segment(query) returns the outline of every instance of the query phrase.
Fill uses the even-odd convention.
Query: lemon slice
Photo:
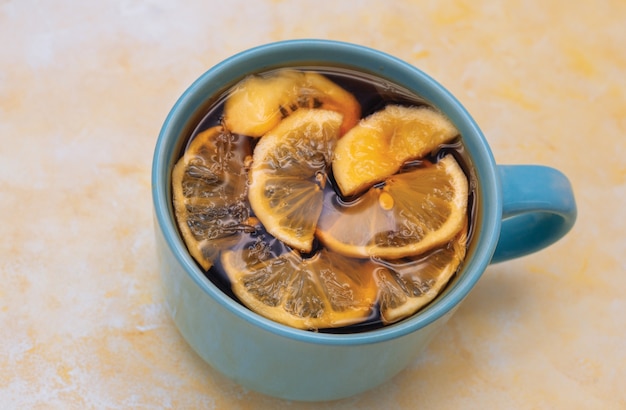
[[[374,257],[393,259],[417,255],[450,241],[462,228],[467,214],[468,192],[468,182],[464,173],[452,155],[448,155],[435,164],[429,164],[411,171],[394,175],[386,179],[383,187],[373,187],[351,203],[344,203],[334,192],[327,190],[322,215],[319,219],[316,233],[319,240],[331,250],[347,256],[363,258]]]
[[[223,251],[221,258],[221,262],[231,282],[233,291],[243,304],[253,311],[267,318],[292,327],[312,330],[335,327],[346,326],[363,321],[372,314],[376,298],[376,287],[373,280],[371,261],[363,263],[323,251],[305,260],[297,252],[292,251],[271,259],[247,263],[248,258],[243,251]]]
[[[337,145],[332,167],[335,179],[343,196],[352,196],[365,190],[374,184],[394,174],[409,160],[421,158],[435,149],[440,145],[453,139],[458,135],[458,131],[446,117],[428,107],[409,107],[390,105],[384,109],[375,113],[364,119],[341,138]]]
[[[252,210],[268,232],[291,247],[304,252],[311,252],[316,224],[322,209],[323,197],[323,188],[342,120],[341,114],[332,111],[315,109],[300,109],[281,122],[278,126],[261,138],[254,150],[252,165],[249,172],[249,188],[248,197]]]
[[[445,286],[458,269],[466,255],[467,229],[466,222],[464,226],[454,239],[445,245],[414,258],[389,261],[379,261],[385,267],[377,270],[375,277],[378,289],[378,300],[381,319],[384,324],[393,323],[412,315],[421,309],[439,295]]]
[[[184,241],[192,257],[206,270],[211,267],[218,251],[228,247],[235,243],[241,232],[253,229],[247,223],[249,212],[245,202],[247,189],[246,178],[243,164],[246,157],[250,155],[249,143],[244,137],[232,135],[217,125],[197,135],[174,167],[172,175],[173,202],[176,220]]]
[[[284,69],[263,75],[254,75],[247,77],[235,87],[226,101],[224,111],[224,123],[231,132],[256,137],[262,136],[280,123],[282,119],[300,108],[317,108],[335,111],[343,114],[343,122],[341,128],[342,135],[359,121],[361,110],[360,105],[353,95],[324,76],[315,72]]]

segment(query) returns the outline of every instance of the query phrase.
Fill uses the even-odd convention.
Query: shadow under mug
[[[359,393],[385,382],[411,363],[456,310],[490,263],[501,262],[537,251],[557,241],[571,229],[576,218],[576,208],[572,189],[567,177],[553,168],[531,165],[496,165],[487,142],[476,123],[456,98],[433,79],[414,66],[380,51],[349,43],[321,40],[293,40],[264,45],[236,54],[213,67],[198,78],[177,101],[163,124],[154,153],[152,173],[153,206],[159,266],[165,291],[167,307],[177,327],[190,346],[211,366],[244,387],[269,395],[293,400],[314,401],[338,399]],[[398,84],[419,95],[442,111],[458,128],[476,173],[478,200],[472,241],[460,272],[434,301],[415,315],[395,324],[362,333],[344,334],[327,334],[300,330],[279,324],[255,314],[225,294],[209,280],[189,255],[175,225],[171,197],[171,172],[189,130],[201,117],[209,99],[248,74],[280,67],[311,65],[344,67],[373,74]]]

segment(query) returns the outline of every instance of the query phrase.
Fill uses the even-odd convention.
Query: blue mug
[[[176,325],[191,347],[214,368],[244,387],[269,395],[292,400],[315,401],[339,399],[359,393],[385,382],[411,363],[445,324],[474,286],[490,263],[501,262],[535,252],[557,241],[571,229],[576,219],[576,207],[570,182],[562,173],[549,167],[529,165],[496,165],[488,144],[479,127],[457,99],[433,79],[415,67],[383,52],[357,45],[326,40],[295,40],[268,44],[239,53],[209,69],[187,89],[175,104],[164,123],[157,141],[153,160],[152,183],[155,229],[160,271],[165,291],[167,307]],[[463,138],[465,148],[475,168],[479,200],[473,222],[475,230],[461,271],[435,300],[418,313],[398,323],[362,333],[330,334],[294,329],[257,315],[226,295],[208,279],[189,254],[177,229],[173,213],[171,186],[171,171],[185,142],[186,134],[202,116],[208,100],[248,74],[280,67],[304,65],[340,66],[376,75],[399,85],[421,96],[439,109],[455,124]]]

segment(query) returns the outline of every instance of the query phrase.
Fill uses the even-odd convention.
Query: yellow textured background
[[[208,1],[122,0],[102,2],[0,0],[0,407],[13,409],[166,408],[250,409],[445,408],[564,408],[626,408],[626,222],[626,2],[620,0],[412,1],[319,0],[309,1]],[[151,207],[150,168],[155,139],[170,107],[189,84],[209,67],[235,52],[270,41],[307,37],[337,39],[375,47],[413,63],[446,85],[474,115],[489,140],[498,163],[539,163],[559,168],[571,178],[580,214],[574,230],[559,243],[534,255],[490,267],[466,302],[421,358],[388,383],[362,395],[332,403],[315,405],[285,402],[247,391],[216,373],[188,348],[165,312],[155,260]]]

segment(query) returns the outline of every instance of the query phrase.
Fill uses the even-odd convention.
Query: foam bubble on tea
[[[213,100],[192,134],[172,173],[174,211],[179,229],[191,256],[217,286],[256,313],[283,324],[302,329],[331,332],[357,332],[394,323],[416,313],[438,296],[463,263],[472,226],[473,174],[458,131],[446,117],[420,97],[375,76],[337,67],[292,67],[249,75]]]

